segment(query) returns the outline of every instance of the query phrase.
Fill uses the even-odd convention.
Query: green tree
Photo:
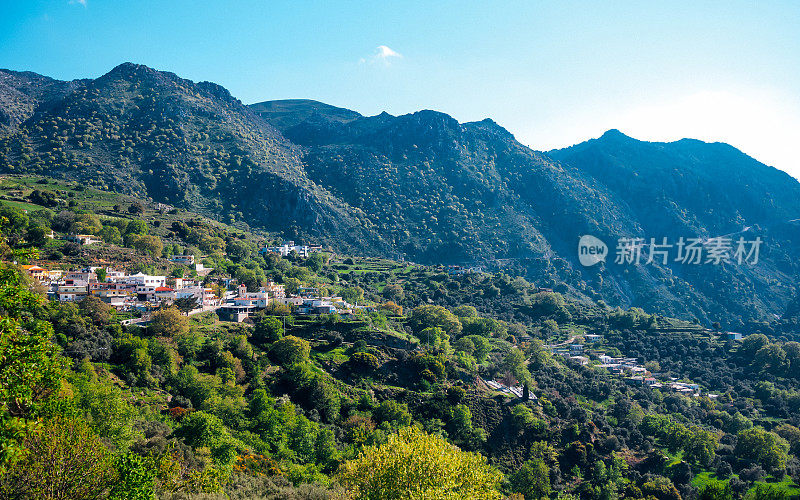
[[[684,443],[685,457],[688,461],[703,467],[708,467],[714,459],[718,441],[718,436],[711,432],[696,426],[692,426],[689,430],[686,441]]]
[[[767,344],[756,352],[753,361],[754,366],[761,371],[771,373],[777,375],[782,375],[790,365],[785,352],[778,344]]]
[[[118,245],[123,243],[123,239],[119,229],[115,226],[110,225],[106,225],[99,231],[99,236],[107,243],[114,244]]]
[[[24,498],[87,500],[100,498],[115,476],[111,455],[99,438],[83,420],[65,417],[57,417],[44,422],[42,430],[29,436],[25,442],[27,453],[24,459],[16,464],[6,481],[15,495]]]
[[[681,496],[673,483],[668,479],[664,477],[658,476],[646,482],[641,486],[641,490],[644,495],[650,495],[658,500],[681,500]]]
[[[380,404],[374,411],[374,417],[380,422],[387,422],[391,424],[395,427],[402,427],[410,425],[412,421],[412,418],[408,410],[408,406],[404,403],[399,403],[393,400],[384,400]]]
[[[233,274],[237,281],[237,282],[245,285],[247,290],[251,292],[257,291],[261,283],[261,279],[254,270],[243,267],[238,267]]]
[[[417,336],[422,344],[430,347],[435,350],[441,351],[446,353],[450,349],[449,341],[449,337],[440,327],[428,327],[419,332]]]
[[[776,434],[767,431],[761,427],[754,427],[739,432],[737,435],[737,444],[735,449],[737,456],[754,460],[768,471],[776,471],[785,468],[788,457],[789,445],[786,440]]]
[[[420,500],[425,499],[452,500],[469,498],[482,499],[499,499],[503,497],[498,490],[501,474],[486,463],[486,459],[478,454],[464,452],[437,436],[427,434],[415,427],[406,427],[389,436],[388,442],[384,445],[366,447],[357,458],[346,462],[340,467],[337,478],[350,492],[354,499],[399,499]]]
[[[130,204],[128,208],[128,213],[137,215],[145,213],[144,212],[144,207],[141,203],[137,202]]]
[[[744,499],[749,500],[788,500],[795,497],[790,496],[787,492],[776,485],[768,484],[757,484],[753,490],[748,492]]]
[[[166,307],[155,311],[152,315],[151,321],[147,329],[151,335],[165,337],[176,337],[185,334],[188,330],[188,320],[177,307]]]
[[[247,241],[233,240],[226,245],[226,251],[229,257],[235,262],[241,262],[249,259],[253,252],[252,246]]]
[[[787,423],[784,423],[774,429],[774,432],[786,440],[789,444],[793,454],[800,456],[800,429]]]
[[[95,272],[97,277],[98,282],[104,282],[106,281],[107,273],[106,269],[102,268],[98,268]]]
[[[364,352],[356,352],[350,357],[349,364],[357,371],[372,372],[380,366],[380,362],[376,356],[370,353]]]
[[[707,484],[702,488],[698,497],[698,500],[734,500],[736,498],[731,490],[729,483],[714,482]]]
[[[0,204],[0,232],[10,246],[14,247],[19,245],[23,242],[29,222],[28,216],[20,209],[4,204]]]
[[[214,463],[223,468],[231,467],[236,456],[237,443],[231,436],[220,418],[202,411],[196,411],[183,418],[174,432],[176,436],[181,437],[190,445],[196,448],[204,447],[209,449]]]
[[[434,305],[424,305],[416,307],[413,311],[409,320],[409,324],[414,332],[417,333],[428,327],[439,327],[451,338],[457,338],[462,330],[462,325],[458,318],[452,313],[443,307]]]
[[[280,364],[285,366],[308,361],[310,353],[310,344],[305,340],[295,336],[287,336],[275,342],[270,350],[270,357]]]
[[[506,354],[499,366],[503,370],[505,370],[514,375],[515,378],[522,382],[529,382],[531,377],[529,372],[525,364],[526,358],[523,352],[519,349],[513,346]]]
[[[98,216],[92,212],[86,211],[79,211],[75,213],[75,218],[72,225],[71,231],[78,234],[98,234],[102,227]]]
[[[138,414],[137,410],[123,396],[122,391],[107,380],[100,379],[94,371],[91,364],[84,363],[89,369],[82,373],[75,376],[73,380],[73,385],[76,389],[74,399],[76,407],[80,409],[95,433],[113,446],[116,450],[124,449],[133,442],[135,435],[133,429],[134,421]]]
[[[326,255],[321,252],[312,252],[309,256],[304,262],[304,266],[308,268],[315,273],[321,271],[326,263]]]
[[[133,234],[144,235],[148,233],[148,227],[146,222],[142,220],[137,219],[133,219],[128,222],[125,228],[125,236]]]
[[[450,411],[449,429],[457,444],[464,445],[469,447],[476,448],[483,444],[486,439],[486,433],[484,429],[474,427],[472,421],[472,414],[469,408],[463,404],[459,404],[452,407]]]
[[[462,305],[453,309],[453,313],[460,319],[467,318],[475,318],[479,316],[477,310],[474,306],[468,305]]]
[[[261,346],[274,343],[282,338],[284,333],[283,324],[281,320],[273,316],[269,316],[264,312],[260,312],[255,318],[253,333],[253,340],[254,344]]]
[[[184,314],[187,314],[195,309],[199,307],[198,298],[193,296],[188,296],[175,299],[173,305],[180,311]]]
[[[403,288],[400,284],[390,283],[383,287],[382,291],[382,295],[387,301],[391,301],[397,303],[402,301],[405,297],[405,292]]]
[[[57,353],[58,349],[51,341],[53,334],[52,325],[42,319],[45,315],[43,297],[31,291],[26,280],[17,269],[0,263],[0,475],[23,454],[22,442],[32,427],[28,419],[31,405],[51,395],[59,386],[62,375],[63,363]]]
[[[127,335],[114,340],[114,352],[113,356],[114,360],[124,365],[126,369],[126,376],[131,384],[154,385],[155,381],[151,373],[152,365],[152,359],[149,353],[148,344],[147,340],[131,335]]]
[[[504,338],[507,332],[507,328],[506,323],[489,318],[472,317],[474,318],[461,318],[461,322],[463,326],[463,335],[477,335],[485,337],[495,337]]]
[[[116,458],[116,465],[118,480],[114,484],[110,493],[109,500],[155,500],[155,482],[159,472],[156,462],[151,456],[144,457],[132,452],[128,452]]]
[[[538,419],[531,409],[524,404],[517,404],[511,409],[511,414],[515,424],[520,431],[523,431],[537,423]]]
[[[128,237],[130,246],[140,252],[155,257],[159,257],[162,255],[163,247],[161,240],[158,236],[150,235],[141,235],[135,234]]]
[[[473,354],[479,363],[483,363],[487,358],[491,350],[491,344],[488,339],[477,335],[472,335],[464,337],[472,342],[475,347]]]
[[[364,296],[364,290],[360,287],[356,286],[345,289],[342,293],[342,298],[349,303],[354,304],[359,302],[363,302]]]
[[[751,334],[743,339],[739,347],[739,352],[745,359],[752,360],[758,350],[769,344],[769,340],[767,336],[763,334]]]
[[[792,376],[796,378],[800,377],[800,342],[786,342],[783,346],[783,350],[786,354],[786,360],[789,365],[786,371],[787,375]]]
[[[526,500],[538,500],[549,497],[551,489],[548,466],[542,458],[534,458],[523,463],[522,467],[511,476],[511,480],[512,488],[517,492],[523,494]]]
[[[540,332],[542,336],[546,341],[555,336],[559,334],[559,325],[555,320],[551,319],[547,319],[542,322],[542,326],[540,328]]]
[[[40,225],[29,225],[25,239],[29,245],[36,247],[41,247],[45,245],[47,241],[47,235],[49,231],[48,229]]]
[[[207,235],[203,235],[199,243],[199,247],[201,250],[211,254],[224,252],[226,247],[225,241],[221,238]]]

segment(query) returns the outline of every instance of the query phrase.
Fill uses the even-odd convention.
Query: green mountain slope
[[[643,229],[640,233],[620,235],[659,239],[665,237],[674,242],[681,237],[726,237],[733,241],[763,239],[759,263],[754,266],[679,265],[672,261],[668,267],[668,279],[686,281],[704,300],[703,312],[708,316],[733,312],[741,318],[770,320],[783,312],[782,305],[790,299],[800,269],[797,258],[800,233],[794,220],[800,212],[800,184],[786,173],[765,165],[726,144],[685,139],[670,143],[653,143],[636,140],[612,129],[599,138],[562,150],[550,151],[548,155],[591,176],[610,190],[618,201],[628,206]]]
[[[218,85],[206,82],[195,83],[144,66],[125,63],[98,79],[61,84],[69,90],[57,99],[39,99],[39,93],[25,93],[27,102],[34,102],[35,110],[18,128],[10,129],[0,139],[0,168],[4,171],[61,175],[82,180],[88,184],[137,195],[215,215],[229,221],[245,221],[250,224],[275,228],[290,233],[304,231],[345,242],[345,235],[360,234],[356,241],[365,241],[377,249],[381,246],[359,228],[363,226],[358,214],[315,186],[305,174],[297,148]],[[15,94],[3,88],[4,101],[14,101]],[[4,105],[3,110],[12,110],[23,105]]]
[[[755,161],[730,146],[686,140],[668,144],[638,142],[613,130],[596,140],[559,151],[536,152],[515,141],[514,136],[491,120],[463,124],[438,111],[366,117],[356,112],[309,100],[268,101],[246,107],[220,86],[206,82],[197,83],[128,62],[97,79],[60,82],[29,73],[0,72],[0,149],[0,171],[60,176],[197,211],[230,223],[266,228],[290,238],[314,239],[340,250],[431,263],[478,265],[524,275],[541,286],[624,306],[637,306],[682,318],[719,321],[732,328],[751,328],[782,313],[796,292],[794,285],[798,277],[797,226],[789,221],[800,218],[800,184],[787,175]],[[584,269],[577,260],[577,242],[583,233],[600,237],[613,250],[618,237],[661,238],[731,236],[764,239],[760,263],[755,266],[603,265]]]

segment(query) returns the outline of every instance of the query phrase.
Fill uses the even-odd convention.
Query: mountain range
[[[190,81],[140,65],[124,63],[99,78],[63,82],[32,73],[0,70],[0,172],[63,177],[212,215],[224,221],[275,231],[287,238],[318,241],[338,251],[405,259],[427,264],[457,264],[522,275],[539,285],[578,297],[711,323],[717,320],[730,329],[756,330],[763,323],[777,320],[796,296],[800,234],[800,183],[787,174],[763,164],[728,145],[687,139],[669,143],[642,142],[612,130],[595,139],[564,149],[540,153],[520,144],[511,133],[490,119],[462,124],[444,113],[427,110],[399,116],[370,116],[310,100],[284,100],[245,105],[216,83]],[[613,263],[618,238],[703,239],[720,237],[762,241],[758,263],[694,264],[669,261],[625,265]],[[587,233],[608,244],[607,262],[585,268],[578,262],[578,240]]]

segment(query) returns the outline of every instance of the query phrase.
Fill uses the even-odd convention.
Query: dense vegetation
[[[0,270],[0,404],[0,492],[10,498],[395,498],[787,498],[800,494],[800,349],[790,326],[750,336],[740,343],[725,341],[712,329],[635,309],[624,310],[587,300],[577,301],[504,273],[449,274],[442,268],[331,253],[281,258],[255,251],[276,236],[218,223],[192,213],[53,179],[4,178],[4,193],[27,201],[1,202],[2,266]],[[215,269],[203,280],[221,292],[219,279],[231,277],[253,289],[268,280],[283,283],[289,291],[306,285],[371,307],[354,315],[299,316],[283,306],[267,309],[248,323],[221,322],[212,312],[188,316],[169,306],[156,311],[148,327],[120,325],[123,316],[92,296],[78,303],[53,303],[10,262],[36,262],[47,267],[76,268],[101,262],[113,267],[179,276],[195,271],[165,259],[188,251]],[[633,384],[592,364],[584,367],[551,353],[545,346],[591,333],[604,336],[592,348],[610,355],[635,357],[659,378],[687,380],[703,387],[699,398]],[[53,228],[57,237],[72,231],[103,235],[105,243],[82,247],[44,236]],[[528,399],[492,391],[482,380],[524,385]]]
[[[461,124],[445,114],[429,111],[394,117],[385,113],[372,117],[310,101],[295,100],[243,105],[222,88],[207,82],[195,83],[142,66],[124,63],[99,79],[61,82],[34,74],[0,71],[0,172],[68,177],[88,185],[144,197],[206,215],[242,228],[270,229],[292,239],[315,239],[339,251],[432,264],[481,265],[552,288],[572,298],[599,300],[624,307],[636,306],[666,315],[753,333],[776,319],[800,296],[794,286],[798,276],[796,222],[800,214],[800,184],[787,175],[755,161],[730,146],[687,141],[665,144],[638,142],[613,130],[596,140],[560,151],[537,153],[518,143],[511,134],[490,120]],[[610,262],[584,270],[576,261],[576,243],[582,233],[600,237],[613,249],[618,237],[664,238],[730,236],[764,240],[759,265],[681,265],[677,263],[622,266]]]

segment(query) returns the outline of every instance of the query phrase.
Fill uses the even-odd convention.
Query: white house
[[[127,276],[124,271],[118,271],[108,267],[106,270],[106,282],[115,282],[124,280]]]
[[[100,238],[92,235],[78,234],[71,234],[66,237],[66,240],[72,242],[77,243],[81,245],[90,245],[96,243],[103,242]]]
[[[166,276],[153,276],[144,274],[140,272],[134,275],[128,276],[126,280],[129,283],[145,286],[160,287],[165,286]]]
[[[197,287],[183,288],[175,291],[175,298],[177,299],[189,297],[192,297],[196,299],[198,303],[205,307],[219,305],[220,300],[215,294],[213,290],[209,288],[205,288],[201,286],[195,286]]]
[[[296,245],[294,241],[286,241],[283,245],[263,248],[259,253],[274,253],[283,256],[288,256],[293,251],[305,259],[311,253],[318,252],[322,249],[320,245]]]

